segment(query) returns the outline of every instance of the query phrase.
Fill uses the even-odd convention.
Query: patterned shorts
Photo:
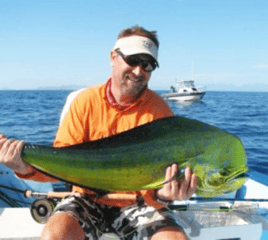
[[[144,205],[142,206],[134,206],[122,208],[106,206],[107,205],[101,205],[89,200],[75,196],[71,196],[60,202],[55,209],[54,214],[61,212],[66,212],[70,214],[78,220],[80,225],[84,231],[86,236],[85,240],[97,240],[105,233],[115,233],[121,240],[149,239],[155,232],[164,227],[180,227],[176,221],[176,216],[173,212],[169,211],[158,212],[152,207]]]

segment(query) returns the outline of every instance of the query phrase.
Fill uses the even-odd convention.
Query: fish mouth
[[[231,188],[222,192],[224,194],[228,194],[238,189],[244,185],[244,184],[248,178],[247,174],[245,173],[247,172],[242,172],[240,173],[235,176],[230,177],[226,182],[226,185],[229,186],[238,186],[234,188],[230,187]]]
[[[245,173],[248,171],[243,171],[241,172],[240,172],[234,175],[232,175],[226,179],[226,182],[229,182],[236,181],[236,180],[248,178],[247,174]]]
[[[243,178],[248,177],[246,173],[244,172],[242,173],[241,173],[235,177],[236,179],[241,178]]]
[[[209,185],[217,186],[223,184],[228,184],[234,181],[247,177],[245,173],[247,172],[247,169],[241,169],[241,170],[231,173],[233,171],[229,170],[230,171],[226,170],[222,172],[221,170],[208,170],[207,173],[207,183],[211,184]]]
[[[224,176],[218,172],[214,172],[214,173],[207,177],[206,181],[202,182],[204,183],[200,185],[197,187],[200,188],[197,194],[203,197],[213,197],[220,196],[233,192],[241,187],[242,187],[248,178],[247,173],[246,175],[247,169],[241,169],[235,173],[231,174],[227,176]]]

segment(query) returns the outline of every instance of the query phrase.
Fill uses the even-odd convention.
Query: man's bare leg
[[[45,226],[41,235],[41,236],[40,240],[84,240],[85,236],[84,232],[78,222],[76,218],[72,217],[70,214],[66,213],[58,213],[56,214],[51,216]]]

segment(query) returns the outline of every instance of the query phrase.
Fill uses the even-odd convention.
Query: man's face
[[[151,75],[151,72],[148,72],[143,69],[141,65],[137,65],[133,67],[126,63],[122,56],[119,55],[116,51],[112,51],[111,54],[111,65],[113,69],[112,76],[112,84],[115,84],[115,87],[117,87],[122,95],[130,97],[136,98],[141,95],[141,94],[146,87]],[[150,57],[145,55],[137,55],[141,60],[148,61],[150,60]]]

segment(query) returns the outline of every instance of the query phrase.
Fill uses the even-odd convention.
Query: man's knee
[[[78,222],[76,218],[67,213],[58,213],[56,214],[51,216],[45,226],[41,235],[41,236],[40,240],[64,240],[73,239],[80,240],[84,240],[85,236],[84,232]]]
[[[176,227],[165,227],[167,228],[163,228],[158,231],[152,236],[151,240],[188,240],[188,238],[186,234],[185,233],[182,228]]]

